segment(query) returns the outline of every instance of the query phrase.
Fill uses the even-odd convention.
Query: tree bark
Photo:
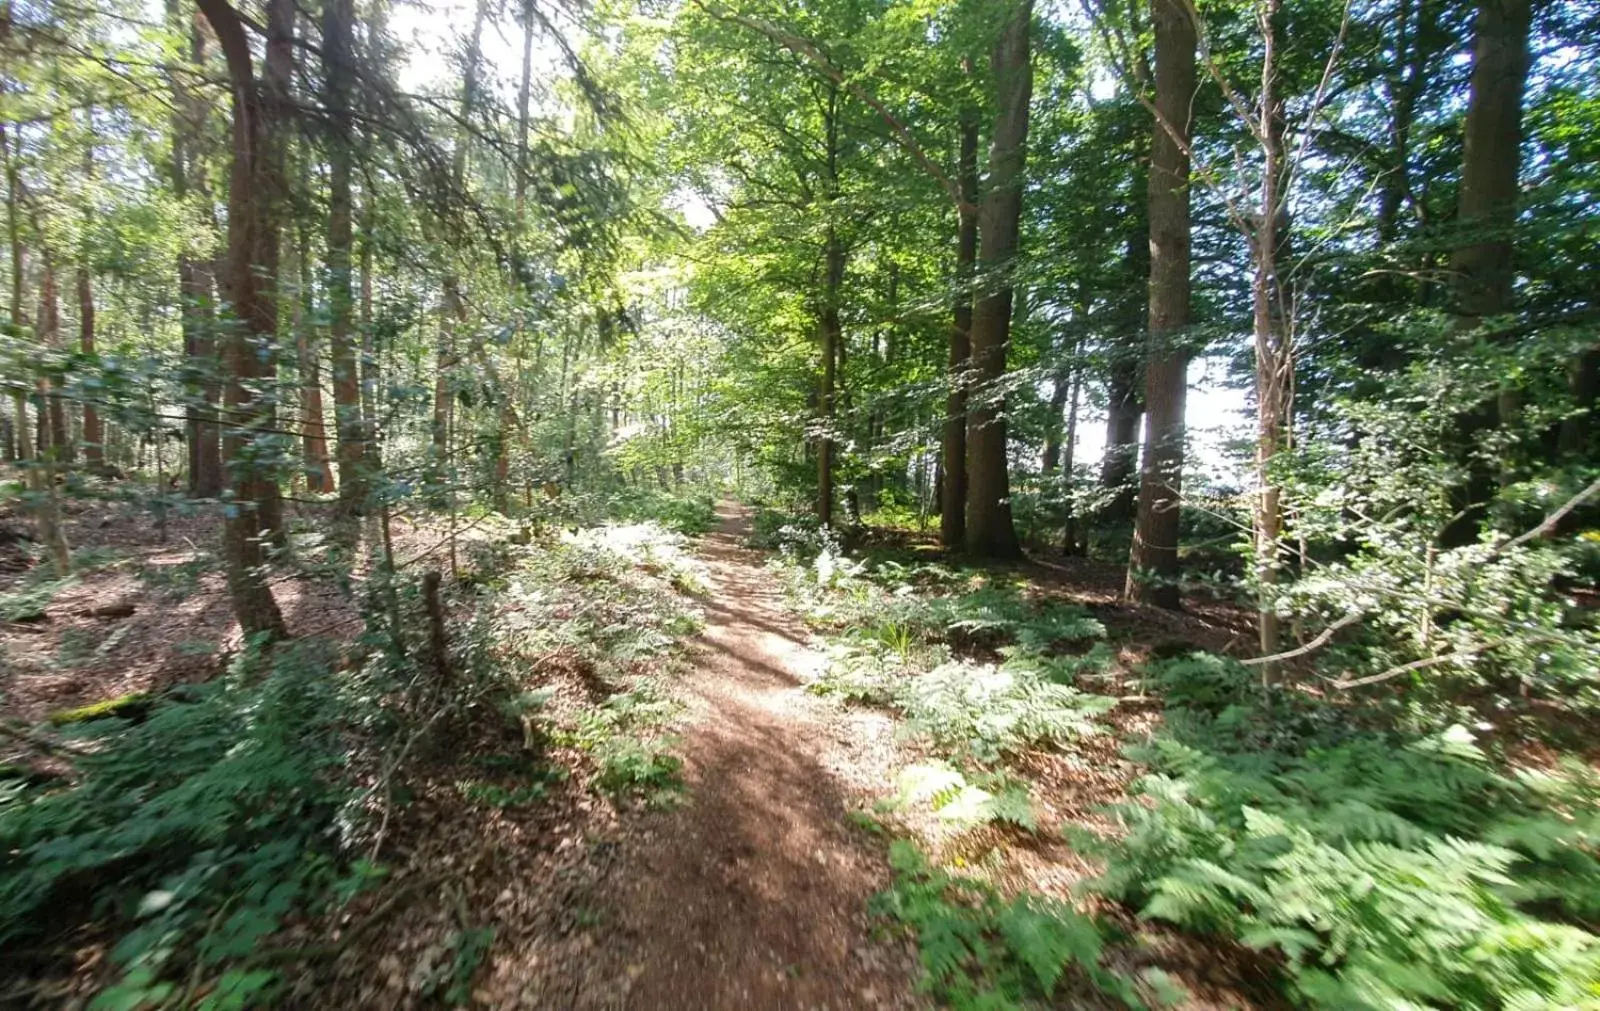
[[[1284,447],[1289,393],[1293,377],[1289,295],[1279,269],[1286,233],[1286,180],[1283,151],[1285,109],[1277,75],[1282,26],[1280,0],[1265,0],[1262,22],[1264,37],[1257,131],[1262,149],[1262,177],[1258,212],[1251,244],[1255,262],[1252,285],[1253,329],[1256,364],[1257,424],[1256,469],[1257,490],[1253,513],[1255,567],[1258,586],[1258,635],[1260,652],[1267,657],[1281,651],[1281,627],[1275,604],[1283,520],[1281,492],[1272,473],[1274,460]],[[1276,664],[1263,666],[1263,680],[1270,682],[1276,677]]]
[[[967,408],[967,388],[973,308],[973,284],[978,241],[977,203],[979,199],[977,160],[979,129],[977,110],[964,105],[959,122],[958,178],[961,200],[959,208],[954,288],[953,322],[948,337],[947,381],[948,389],[943,430],[940,483],[941,507],[941,542],[949,549],[964,545],[967,484],[966,454]]]
[[[219,366],[214,335],[214,302],[211,271],[186,249],[178,259],[181,324],[185,357],[186,439],[188,454],[188,490],[191,497],[216,498],[222,494],[224,482],[216,407],[220,399]],[[171,177],[174,195],[181,206],[187,201],[193,172],[200,192],[205,195],[204,172],[197,169],[202,156],[199,139],[206,107],[185,84],[184,74],[173,74],[172,79],[172,120]],[[197,67],[206,63],[206,39],[198,13],[188,24],[189,64]],[[169,0],[166,12],[176,31],[184,25],[177,0]]]
[[[1136,521],[1125,594],[1129,598],[1171,609],[1180,607],[1178,551],[1181,484],[1184,450],[1187,355],[1183,332],[1190,323],[1190,260],[1189,163],[1190,109],[1195,89],[1196,28],[1182,0],[1154,0],[1152,7],[1155,47],[1155,103],[1158,119],[1153,131],[1148,196],[1150,243],[1149,323],[1146,372],[1146,429]]]
[[[367,495],[364,455],[366,439],[362,419],[361,388],[357,341],[353,326],[352,252],[353,232],[351,95],[354,9],[352,0],[324,0],[323,57],[326,76],[330,125],[329,150],[329,206],[327,244],[331,355],[339,477],[339,513],[348,523],[363,513]]]
[[[235,615],[246,635],[284,636],[287,628],[264,575],[264,540],[270,533],[277,490],[275,471],[263,433],[275,425],[271,399],[258,398],[254,388],[270,375],[257,349],[272,346],[276,337],[276,308],[271,291],[263,291],[263,283],[277,268],[277,223],[273,219],[278,183],[266,145],[276,138],[268,122],[279,106],[265,97],[255,78],[249,45],[239,14],[224,0],[196,0],[220,42],[227,63],[232,94],[233,131],[228,206],[228,271],[235,319],[226,331],[223,350],[227,428],[222,450],[228,476],[229,509],[223,534],[227,579]],[[275,20],[281,21],[282,0],[273,0]]]
[[[1461,240],[1454,250],[1450,265],[1454,278],[1457,311],[1464,326],[1475,326],[1480,319],[1510,310],[1513,286],[1513,235],[1521,160],[1522,108],[1530,62],[1531,0],[1481,0],[1476,21],[1476,37],[1466,123],[1458,221]]]
[[[46,421],[39,429],[39,448],[51,468],[73,462],[74,454],[66,408],[59,379],[40,378],[38,389]],[[47,348],[57,348],[60,341],[59,295],[55,267],[47,252],[42,258],[37,329],[40,343]]]
[[[1456,325],[1461,330],[1475,329],[1483,319],[1512,310],[1514,233],[1521,161],[1522,109],[1530,63],[1531,0],[1481,0],[1476,19],[1473,64],[1464,133],[1464,146],[1457,227],[1459,238],[1450,258]],[[1470,445],[1472,436],[1496,425],[1514,421],[1519,411],[1519,392],[1507,386],[1495,402],[1484,403],[1461,417],[1458,431],[1469,441],[1469,473],[1465,485],[1453,491],[1454,519],[1440,535],[1444,546],[1460,546],[1474,541],[1496,487],[1494,470]],[[1501,460],[1501,474],[1507,473],[1511,461]]]
[[[77,273],[77,293],[79,308],[80,352],[91,359],[96,353],[95,310],[92,280],[88,266],[80,266]],[[102,470],[104,465],[104,429],[97,407],[92,403],[86,401],[83,406],[83,439],[85,460],[89,467],[96,471]]]
[[[839,303],[847,252],[832,225],[827,228],[824,253],[824,283],[818,321],[821,367],[818,395],[818,420],[822,429],[817,447],[818,487],[817,509],[820,523],[825,527],[833,524],[834,490],[835,442],[832,434],[838,363],[841,356],[842,332]]]
[[[989,160],[988,188],[980,208],[978,265],[982,274],[981,293],[975,301],[971,337],[972,375],[978,387],[976,406],[969,400],[967,440],[968,486],[965,549],[976,557],[1013,558],[1022,554],[1012,521],[1007,466],[1007,431],[1000,385],[1005,373],[1013,299],[1012,272],[1018,244],[1032,80],[1030,38],[1032,0],[1021,0],[1011,11],[995,43],[991,59],[997,94],[997,113]]]

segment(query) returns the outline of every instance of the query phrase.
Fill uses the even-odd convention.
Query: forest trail
[[[720,528],[700,542],[699,553],[709,571],[706,625],[681,691],[693,714],[681,742],[689,793],[684,805],[647,816],[648,824],[623,846],[609,898],[613,935],[606,947],[630,979],[625,1006],[644,1009],[831,1009],[911,1006],[914,956],[901,944],[873,941],[865,902],[887,879],[882,844],[846,820],[852,796],[863,798],[889,759],[892,728],[881,714],[844,712],[804,691],[802,677],[825,659],[811,648],[760,554],[742,545],[748,514],[736,505],[719,506]]]

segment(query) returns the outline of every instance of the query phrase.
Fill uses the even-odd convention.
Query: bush
[[[873,913],[905,929],[916,938],[924,973],[920,987],[956,1009],[1002,1009],[1022,1007],[1024,1001],[1050,997],[1073,975],[1131,1007],[1143,1007],[1131,982],[1101,965],[1103,942],[1100,930],[1092,920],[1060,902],[1034,896],[1005,900],[983,883],[954,877],[931,865],[913,843],[897,841],[891,845],[890,860],[896,876],[890,888],[873,899]]]
[[[708,493],[701,492],[674,494],[656,490],[634,488],[619,493],[610,500],[610,511],[613,518],[629,522],[653,521],[667,529],[686,536],[702,534],[714,529],[717,523],[714,497]]]
[[[79,756],[75,785],[13,790],[0,796],[0,940],[12,945],[55,922],[52,915],[63,896],[92,894],[124,931],[111,956],[125,974],[122,985],[101,999],[162,1000],[174,987],[160,980],[181,964],[194,977],[221,972],[218,988],[240,1003],[261,999],[273,982],[273,974],[224,967],[248,956],[291,912],[317,902],[344,881],[358,881],[367,869],[337,857],[336,817],[351,795],[335,773],[347,754],[341,730],[362,701],[330,674],[331,658],[307,646],[289,645],[273,651],[270,674],[253,670],[254,656],[241,657],[226,676],[154,705],[141,723],[111,718],[77,724],[71,729],[94,748]]]
[[[1494,770],[1463,727],[1416,739],[1341,724],[1339,709],[1284,690],[1240,690],[1250,677],[1233,663],[1209,657],[1186,657],[1160,664],[1151,676],[1169,692],[1168,730],[1131,754],[1153,769],[1135,786],[1136,799],[1113,808],[1127,831],[1111,842],[1080,833],[1079,843],[1108,861],[1099,889],[1137,906],[1143,915],[1282,953],[1295,996],[1310,1006],[1332,1008],[1488,1008],[1586,1006],[1600,996],[1600,940],[1569,923],[1591,921],[1600,908],[1600,818],[1592,773],[1510,776]],[[1302,715],[1299,734],[1262,733],[1275,712]]]

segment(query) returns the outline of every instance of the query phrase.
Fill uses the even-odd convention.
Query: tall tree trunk
[[[221,431],[216,412],[221,393],[214,328],[215,316],[212,270],[185,249],[178,259],[181,322],[186,362],[185,398],[189,494],[194,497],[215,498],[222,494],[224,483],[220,441]],[[205,174],[200,168],[202,152],[199,139],[206,106],[186,84],[184,74],[174,74],[171,167],[174,194],[181,205],[186,201],[191,184],[191,172],[202,196],[206,194]],[[197,12],[188,24],[189,65],[198,67],[206,62],[206,36]],[[169,0],[167,11],[176,31],[183,23],[178,0]]]
[[[1281,629],[1276,603],[1283,521],[1281,491],[1272,472],[1276,456],[1283,450],[1290,387],[1293,377],[1289,295],[1280,268],[1287,231],[1287,180],[1284,159],[1285,102],[1278,77],[1278,50],[1282,40],[1282,12],[1280,0],[1265,0],[1262,16],[1263,38],[1262,74],[1259,100],[1260,118],[1255,128],[1262,148],[1262,176],[1259,205],[1251,244],[1255,263],[1252,284],[1253,330],[1256,364],[1257,422],[1256,469],[1257,490],[1253,512],[1255,566],[1258,585],[1258,635],[1261,654],[1270,655],[1281,651]],[[1264,667],[1263,678],[1269,682],[1277,676],[1274,663]]]
[[[340,492],[339,511],[351,532],[366,503],[365,446],[357,340],[353,330],[352,252],[353,232],[351,95],[354,9],[353,0],[324,0],[323,53],[330,124],[329,149],[329,201],[327,247],[331,354]]]
[[[978,389],[976,406],[969,401],[967,441],[968,483],[965,549],[978,557],[1010,558],[1021,554],[1012,519],[1007,468],[1007,431],[1000,387],[1006,368],[1013,297],[1012,274],[1018,243],[1032,78],[1030,39],[1032,1],[1022,0],[1013,7],[995,45],[991,59],[997,95],[996,119],[989,158],[988,188],[980,209],[978,266],[983,278],[974,308],[971,337],[972,374]]]
[[[1465,133],[1458,222],[1461,240],[1453,252],[1450,265],[1454,277],[1457,310],[1465,327],[1511,308],[1513,284],[1513,235],[1521,160],[1522,108],[1530,62],[1531,0],[1481,0],[1476,21],[1476,37]]]
[[[76,288],[79,316],[79,351],[91,361],[96,352],[95,339],[95,307],[88,238],[81,249],[76,278]],[[97,405],[90,399],[85,399],[82,409],[84,456],[89,467],[96,472],[103,470],[104,455],[103,450],[104,431]],[[86,185],[92,183],[94,172],[94,145],[92,141],[85,145],[83,168]],[[94,128],[93,108],[86,112],[86,122],[92,136]],[[91,212],[85,211],[84,236],[90,235]]]
[[[1457,227],[1460,238],[1450,259],[1457,327],[1472,330],[1485,318],[1512,310],[1514,233],[1521,161],[1522,109],[1530,63],[1531,0],[1481,0],[1476,18],[1473,66],[1466,120]],[[1487,504],[1494,494],[1495,473],[1488,463],[1470,448],[1469,478],[1455,493],[1456,517],[1440,537],[1448,547],[1471,543],[1487,514]],[[1461,417],[1459,428],[1467,438],[1495,425],[1513,422],[1519,412],[1519,392],[1509,386],[1501,391],[1497,403],[1487,403]],[[1501,460],[1501,473],[1508,471],[1511,461]]]
[[[832,431],[835,423],[834,406],[838,362],[841,356],[842,332],[839,303],[846,257],[846,250],[831,223],[827,229],[824,254],[824,283],[818,315],[821,373],[818,394],[818,423],[821,430],[817,448],[818,488],[817,510],[821,526],[831,526],[833,522],[835,445]]]
[[[973,284],[978,241],[978,164],[979,124],[977,110],[963,105],[959,127],[958,178],[961,200],[958,215],[953,318],[948,337],[947,381],[948,385],[943,433],[940,481],[941,541],[948,549],[964,545],[967,484],[966,442],[967,422],[967,388],[973,308]]]
[[[1195,89],[1196,28],[1182,0],[1152,0],[1155,51],[1156,124],[1153,128],[1148,198],[1150,245],[1149,329],[1146,368],[1146,434],[1142,460],[1136,524],[1125,591],[1126,597],[1172,609],[1180,607],[1178,550],[1188,354],[1183,344],[1190,319],[1190,261],[1189,164],[1190,110]]]
[[[1138,364],[1127,356],[1119,355],[1110,363],[1107,385],[1107,426],[1105,447],[1100,470],[1099,481],[1101,488],[1110,494],[1101,515],[1106,522],[1124,523],[1133,517],[1140,423],[1144,414]]]
[[[1144,389],[1141,359],[1145,354],[1149,307],[1150,236],[1148,214],[1149,167],[1142,162],[1133,174],[1124,267],[1134,291],[1119,314],[1119,333],[1108,349],[1106,437],[1099,478],[1101,491],[1109,493],[1099,515],[1104,522],[1116,525],[1131,523],[1134,518],[1138,478],[1140,426],[1144,415]]]
[[[51,468],[71,463],[74,457],[66,408],[59,379],[40,379],[39,393],[46,420],[39,428],[40,448]],[[40,343],[46,347],[59,350],[60,336],[59,298],[56,270],[47,252],[42,258],[37,329]]]
[[[437,352],[432,440],[438,465],[443,468],[449,455],[449,435],[453,430],[455,394],[451,384],[451,374],[458,364],[458,332],[465,320],[464,303],[461,296],[459,275],[452,263],[443,281],[441,337]],[[452,168],[452,186],[459,193],[465,185],[469,132],[467,128],[476,105],[480,69],[482,32],[487,12],[487,0],[478,0],[465,63],[459,118],[462,126],[457,135]]]
[[[1080,556],[1084,550],[1084,541],[1079,531],[1079,521],[1072,495],[1082,376],[1082,367],[1077,367],[1074,371],[1070,388],[1062,468],[1062,481],[1066,504],[1066,513],[1063,528],[1062,553],[1067,556]]]
[[[227,421],[223,450],[231,502],[225,525],[224,544],[228,585],[236,616],[246,635],[286,635],[284,620],[263,573],[266,557],[262,543],[271,532],[277,487],[266,431],[275,426],[271,399],[257,398],[255,387],[271,376],[258,349],[275,343],[277,324],[273,292],[262,287],[277,268],[276,241],[277,178],[267,145],[277,138],[268,121],[279,106],[264,96],[255,79],[249,43],[237,12],[224,0],[197,0],[219,41],[227,61],[232,97],[233,132],[228,205],[228,272],[235,322],[226,331],[223,351]],[[275,26],[280,23],[283,0],[273,0]]]
[[[79,310],[80,336],[80,352],[91,359],[96,354],[95,309],[92,279],[87,266],[79,266],[76,282]],[[85,459],[90,468],[96,471],[102,470],[104,465],[103,443],[104,439],[104,430],[97,407],[91,402],[85,401],[83,408],[83,438]]]
[[[309,253],[309,237],[307,228],[303,222],[296,229],[296,239],[291,251],[293,270],[285,269],[284,275],[293,274],[298,280],[291,328],[294,334],[299,380],[302,450],[302,467],[308,492],[328,495],[335,491],[335,480],[329,455],[323,398],[320,342],[316,340],[311,317],[315,302],[315,297]]]
[[[1045,440],[1041,460],[1043,476],[1048,479],[1054,476],[1060,464],[1064,418],[1071,381],[1066,373],[1062,372],[1054,376],[1045,422]]]

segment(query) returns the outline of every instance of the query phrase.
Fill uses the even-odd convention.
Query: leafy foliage
[[[1099,888],[1140,908],[1141,915],[1236,938],[1246,945],[1283,952],[1296,995],[1313,1006],[1334,1008],[1578,1006],[1600,995],[1600,941],[1578,926],[1600,912],[1600,863],[1594,856],[1600,825],[1591,772],[1508,776],[1493,769],[1463,727],[1410,739],[1340,723],[1344,713],[1323,703],[1282,702],[1288,691],[1242,690],[1250,675],[1229,662],[1202,656],[1166,661],[1151,676],[1169,690],[1169,729],[1132,753],[1152,767],[1131,802],[1115,807],[1126,831],[1111,841],[1080,832],[1079,842],[1108,859]],[[1262,729],[1284,711],[1305,716],[1298,726],[1266,734]]]
[[[1100,965],[1104,941],[1095,922],[1062,903],[1031,896],[1006,900],[979,882],[952,876],[933,866],[913,844],[902,840],[891,844],[890,859],[896,876],[893,885],[873,899],[873,912],[914,934],[924,970],[921,987],[954,1008],[995,1010],[1023,1007],[1029,999],[1046,998],[1067,987],[1069,978],[1080,980],[1136,1009],[1144,1006],[1130,981]]]
[[[244,960],[297,909],[320,901],[347,876],[366,872],[337,855],[336,817],[352,796],[337,776],[348,750],[344,727],[367,702],[360,685],[329,676],[328,657],[306,647],[274,650],[270,672],[260,672],[256,654],[242,655],[228,675],[154,706],[142,723],[110,718],[76,725],[77,734],[97,747],[81,756],[76,785],[14,792],[0,799],[0,924],[0,938],[12,944],[51,922],[51,908],[61,894],[89,889],[128,927],[111,954],[128,975],[123,986],[157,988],[157,980],[186,963],[199,975]],[[242,1002],[260,997],[272,974],[228,976],[225,988]]]

